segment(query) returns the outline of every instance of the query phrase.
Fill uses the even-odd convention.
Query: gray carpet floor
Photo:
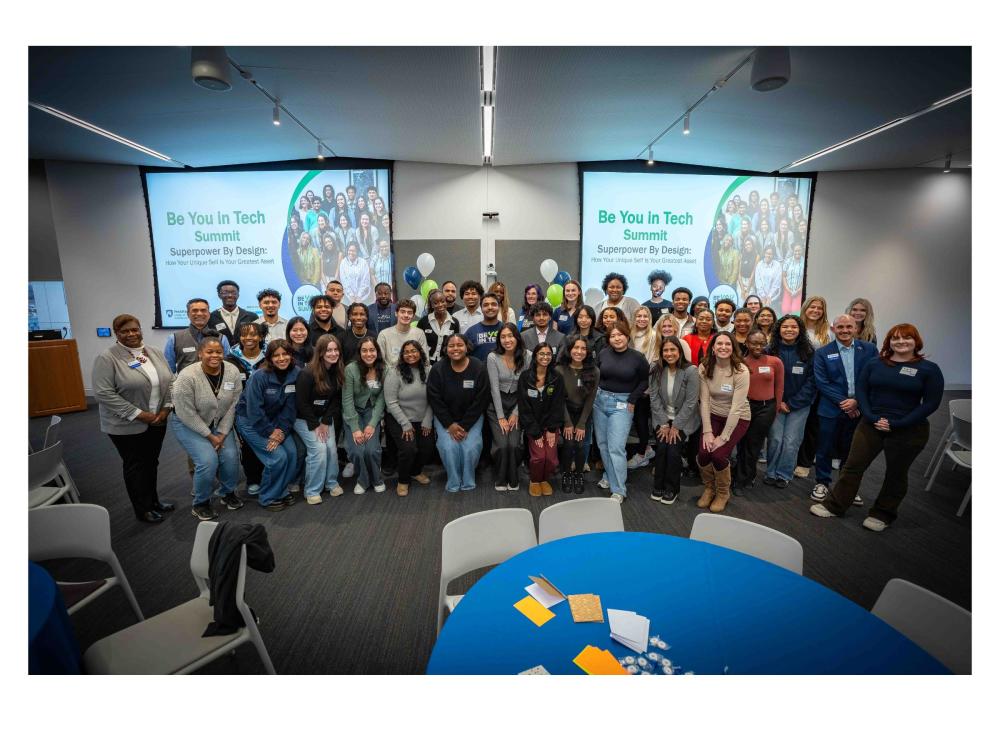
[[[280,514],[267,513],[251,502],[238,512],[221,510],[221,519],[265,524],[277,563],[273,573],[248,572],[247,598],[261,618],[260,629],[277,671],[286,674],[423,674],[434,645],[441,528],[464,514],[504,507],[529,508],[536,517],[544,507],[567,497],[531,498],[525,480],[517,493],[495,493],[489,468],[480,468],[477,490],[453,495],[444,492],[443,469],[436,465],[429,488],[413,484],[408,498],[396,497],[392,479],[385,494],[352,495],[353,480],[344,480],[347,494],[314,507],[301,502]],[[879,535],[861,528],[864,510],[854,507],[844,519],[819,520],[808,513],[812,479],[796,479],[785,491],[761,485],[731,502],[726,513],[775,528],[798,539],[804,547],[804,574],[868,609],[890,577],[904,577],[971,610],[971,526],[973,503],[960,519],[955,514],[971,478],[966,470],[942,471],[932,493],[924,492],[921,476],[948,422],[946,405],[932,417],[931,441],[910,472],[910,489],[897,522]],[[106,506],[111,514],[112,542],[145,615],[153,615],[198,595],[188,564],[197,521],[189,514],[190,487],[185,454],[170,433],[160,458],[160,498],[177,503],[179,509],[158,526],[137,523],[124,491],[120,461],[109,439],[100,432],[96,408],[85,412],[63,415],[63,438],[68,466],[85,502]],[[649,501],[650,468],[630,473],[628,501],[622,506],[626,530],[687,536],[698,511],[693,503],[700,491],[693,480],[685,480],[681,498],[671,507]],[[113,590],[72,617],[81,648],[135,622],[122,592]],[[203,669],[203,673],[259,673],[264,670],[252,646],[247,646]],[[98,562],[56,561],[45,565],[62,580],[85,580],[105,574]],[[885,471],[881,457],[865,475],[861,495],[869,500],[876,495]],[[48,419],[29,421],[29,437],[40,448]],[[455,583],[459,592],[486,571],[479,571]],[[602,495],[590,475],[587,495]],[[970,397],[968,393],[948,392],[945,399]]]

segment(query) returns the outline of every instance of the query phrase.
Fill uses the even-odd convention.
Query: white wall
[[[924,352],[942,368],[948,388],[971,388],[971,174],[965,171],[944,174],[934,169],[821,173],[818,179],[810,231],[807,294],[820,294],[827,299],[831,314],[840,313],[855,296],[871,299],[875,310],[877,332],[881,337],[894,323],[911,322],[918,328],[925,343]]]
[[[880,334],[895,322],[912,321],[923,333],[927,354],[941,366],[950,387],[968,387],[971,383],[969,304],[971,297],[971,179],[968,173],[943,174],[932,170],[893,170],[889,171],[822,173],[818,180],[811,228],[808,291],[826,296],[833,310],[840,310],[856,295],[872,299]],[[140,316],[149,342],[162,347],[167,333],[153,330],[153,295],[150,239],[139,171],[130,167],[48,162],[46,168],[63,278],[87,388],[93,357],[111,342],[95,337],[95,327],[108,326],[116,313],[128,311]],[[579,240],[579,193],[575,163],[495,168],[396,162],[394,176],[394,234],[399,239],[480,239],[482,267],[493,261],[495,239]],[[500,212],[499,221],[486,223],[480,214],[487,209]],[[502,257],[497,270],[504,274]]]
[[[80,356],[85,390],[90,394],[90,374],[95,357],[114,342],[113,338],[97,338],[96,327],[109,327],[115,315],[126,312],[136,315],[142,323],[145,341],[162,349],[169,332],[153,330],[154,314],[151,243],[140,175],[136,167],[59,162],[47,162],[46,167],[55,231],[70,317]]]

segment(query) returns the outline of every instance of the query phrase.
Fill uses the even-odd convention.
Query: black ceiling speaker
[[[761,47],[755,52],[751,75],[751,85],[754,90],[764,92],[775,90],[787,84],[790,79],[790,53],[788,47]]]
[[[200,86],[213,91],[227,91],[232,88],[230,80],[230,66],[225,47],[192,47],[191,60],[191,73],[194,83]]]

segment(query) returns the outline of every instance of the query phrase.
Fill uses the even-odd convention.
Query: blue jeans
[[[832,462],[834,458],[844,459],[848,456],[855,429],[860,422],[860,418],[853,419],[842,414],[835,417],[829,417],[819,416],[819,428],[816,452],[815,465],[816,481],[829,487],[832,480]]]
[[[434,423],[437,434],[437,448],[446,472],[446,491],[453,492],[476,489],[475,473],[483,445],[482,438],[483,418],[481,415],[468,430],[466,438],[461,441],[455,441],[446,428],[435,416]]]
[[[339,467],[337,455],[336,432],[335,424],[329,426],[326,443],[320,441],[315,431],[309,429],[305,420],[297,419],[294,424],[295,433],[299,436],[306,448],[305,465],[304,493],[307,497],[320,495],[324,488],[331,491],[338,486],[338,477]]]
[[[358,446],[354,441],[351,429],[345,425],[346,451],[358,470],[356,483],[366,489],[370,488],[374,485],[382,483],[381,474],[381,454],[380,423],[374,424],[374,433],[370,439]],[[371,419],[372,409],[369,407],[358,412],[359,425],[363,431]]]
[[[246,419],[237,415],[236,424],[242,438],[249,444],[264,468],[261,480],[258,499],[261,506],[265,507],[287,495],[287,488],[295,479],[299,471],[297,451],[294,440],[290,434],[272,451],[265,450],[269,439],[257,433]]]
[[[773,479],[778,478],[791,481],[793,477],[799,449],[803,439],[806,424],[810,410],[808,406],[786,413],[778,413],[769,431],[767,441],[767,464],[765,476]]]
[[[609,484],[612,493],[626,496],[627,463],[626,454],[626,442],[631,428],[633,413],[627,408],[629,393],[614,393],[598,388],[595,398],[593,409],[594,430],[605,471],[603,477]]]
[[[234,433],[228,433],[220,450],[217,452],[209,440],[188,427],[174,413],[170,413],[169,424],[176,438],[190,457],[194,465],[194,505],[202,505],[209,502],[217,476],[224,496],[234,492],[239,480],[240,457]]]

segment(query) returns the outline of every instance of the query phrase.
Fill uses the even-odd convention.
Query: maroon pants
[[[542,433],[542,447],[538,447],[535,439],[528,437],[529,453],[529,475],[531,483],[539,483],[545,481],[553,474],[558,466],[558,443],[550,447],[546,438],[550,433]]]
[[[705,450],[701,439],[704,434],[704,424],[702,428],[702,432],[699,438],[697,461],[699,465],[706,466],[711,462],[718,471],[728,467],[730,455],[746,432],[750,424],[749,420],[740,419],[730,436],[729,440],[724,444],[710,453]],[[710,414],[711,434],[718,436],[723,431],[726,421],[726,417]]]

